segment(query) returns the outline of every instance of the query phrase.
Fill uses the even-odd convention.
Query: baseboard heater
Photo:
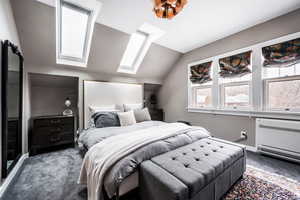
[[[265,154],[274,156],[300,163],[300,121],[284,120],[265,119],[261,118],[256,118],[256,144],[258,152]]]

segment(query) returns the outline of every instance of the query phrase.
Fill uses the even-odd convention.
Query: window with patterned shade
[[[251,73],[251,71],[249,67],[251,64],[251,57],[252,51],[248,51],[248,52],[243,53],[227,57],[223,58],[219,60],[220,69],[220,73],[219,73],[222,78],[227,78],[240,77],[247,74]]]
[[[227,108],[233,109],[250,108],[251,106],[251,85],[252,75],[251,57],[252,51],[248,51],[246,52],[219,59],[220,74],[220,78],[219,82],[221,87],[220,95],[222,104],[222,107]]]
[[[206,82],[212,81],[211,75],[211,71],[212,61],[211,61],[209,62],[208,62],[196,65],[191,67],[190,70],[191,72],[190,79],[192,83],[201,84],[208,83]]]
[[[264,100],[265,110],[286,111],[291,111],[300,112],[300,38],[284,42],[264,47],[262,49],[264,61],[263,62],[263,67],[264,91],[265,91]]]
[[[300,38],[292,40],[285,42],[276,44],[262,48],[263,55],[264,59],[263,66],[266,67],[287,67],[293,65],[294,65],[300,62]]]
[[[195,107],[211,107],[212,105],[212,65],[213,61],[208,61],[210,62],[205,62],[200,64],[194,65],[190,67],[190,77],[192,92],[192,106]]]

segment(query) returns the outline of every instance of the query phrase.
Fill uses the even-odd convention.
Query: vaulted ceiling
[[[43,66],[52,67],[50,66],[65,67],[56,64],[56,53],[55,18],[55,8],[41,3],[34,0],[11,0],[22,49],[25,57],[25,64],[43,67]],[[130,35],[121,31],[112,28],[107,26],[96,23],[92,41],[88,64],[87,68],[82,68],[82,70],[93,71],[108,74],[123,75],[118,73],[116,73],[130,37]],[[152,44],[137,73],[134,77],[137,78],[143,78],[159,80],[163,80],[164,76],[170,71],[172,67],[180,57],[183,54],[157,44]],[[72,68],[79,69],[77,67]]]
[[[145,22],[149,23],[165,31],[165,35],[155,42],[156,43],[180,52],[185,53],[192,50],[246,29],[297,9],[300,8],[300,0],[189,0],[188,3],[181,13],[171,20],[158,19],[152,11],[153,7],[153,0],[98,0],[104,4],[98,17],[97,22],[124,32],[130,34],[134,32]],[[54,6],[55,0],[37,0]]]

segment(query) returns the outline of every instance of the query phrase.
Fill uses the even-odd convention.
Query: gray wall
[[[13,9],[25,59],[24,95],[25,101],[25,129],[28,130],[29,126],[29,122],[31,115],[31,107],[33,102],[30,101],[30,90],[29,73],[35,73],[55,75],[70,76],[79,78],[78,93],[79,93],[78,106],[80,119],[79,128],[83,127],[83,123],[82,119],[83,113],[83,80],[97,80],[136,83],[161,83],[171,68],[178,60],[182,54],[156,44],[152,44],[141,65],[136,75],[129,75],[117,73],[118,67],[130,37],[128,34],[119,31],[99,24],[95,25],[88,65],[87,68],[83,68],[71,66],[57,65],[55,54],[55,9],[46,5],[40,3],[34,0],[11,0]],[[27,135],[24,148],[27,150],[28,146]]]
[[[300,31],[300,9],[283,16],[279,17],[267,22],[253,27],[228,37],[192,51],[184,55],[173,68],[165,80],[159,94],[159,98],[160,106],[163,107],[166,114],[166,120],[170,122],[180,120],[186,120],[192,122],[193,124],[202,126],[208,129],[214,135],[221,138],[232,140],[238,139],[242,129],[248,131],[249,139],[243,143],[254,147],[255,143],[255,119],[246,117],[205,114],[193,113],[188,113],[186,109],[188,105],[187,88],[187,65],[192,62],[218,55],[235,50],[253,45],[265,41]]]
[[[19,46],[20,46],[18,35],[12,10],[10,2],[10,0],[1,0],[0,3],[0,41],[3,40],[9,40],[13,42],[15,44]],[[0,117],[0,144],[2,144],[1,136],[2,134],[2,128],[1,121],[2,123],[1,114]],[[2,153],[0,147],[0,163],[2,163],[1,158]],[[1,166],[0,164],[0,181],[1,179]],[[1,50],[0,48],[0,64],[1,62]],[[0,84],[1,82],[1,69],[0,71]],[[1,95],[0,97],[0,104],[1,102]],[[0,108],[0,114],[1,112],[1,106]]]
[[[66,108],[64,102],[65,104],[66,97],[70,99],[71,103],[70,110],[71,108],[75,116],[77,116],[78,110],[78,79],[73,77],[56,76],[39,74],[29,74],[30,90],[30,98],[31,104],[30,111],[32,117],[54,115],[61,115]]]
[[[178,52],[161,46],[156,44],[152,44],[143,61],[136,75],[121,74],[117,72],[121,59],[129,41],[130,35],[112,28],[96,23],[91,44],[91,49],[87,68],[80,68],[72,66],[56,65],[56,53],[55,12],[55,8],[49,6],[41,3],[35,0],[11,0],[16,20],[16,22],[25,58],[26,67],[29,65],[33,65],[42,68],[45,66],[57,67],[59,68],[64,67],[70,69],[80,70],[84,72],[99,73],[109,74],[111,76],[118,76],[151,80],[151,82],[162,82],[165,76],[179,59],[182,54]]]

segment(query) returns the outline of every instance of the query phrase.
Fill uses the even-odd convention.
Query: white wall
[[[19,38],[18,35],[15,22],[13,15],[12,9],[11,7],[10,0],[0,0],[0,40],[9,40],[15,44],[16,45],[20,46]],[[0,117],[0,137],[2,134],[2,124],[1,114]],[[1,156],[2,155],[1,148],[0,149],[0,163],[2,163]],[[1,171],[2,171],[0,166],[0,181],[1,179]],[[0,69],[0,84],[1,82],[1,71]],[[0,102],[2,106],[1,98],[3,98],[0,95]],[[0,138],[0,144],[2,144],[2,140]],[[1,55],[0,57],[0,64],[1,62]],[[0,56],[1,54],[1,49],[0,51]],[[1,112],[1,107],[0,109],[0,114]]]

